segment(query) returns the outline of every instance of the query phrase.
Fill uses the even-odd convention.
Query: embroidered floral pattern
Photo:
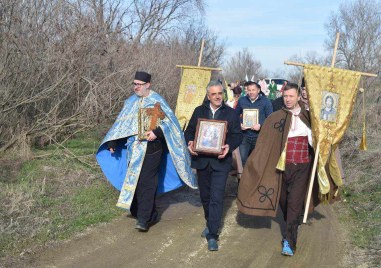
[[[282,119],[278,122],[274,123],[274,127],[276,130],[277,128],[279,132],[283,132],[284,131],[285,123],[286,120],[284,118]]]
[[[258,191],[260,195],[259,200],[259,202],[263,203],[268,199],[270,202],[273,209],[274,207],[274,206],[272,202],[271,195],[275,194],[274,193],[274,188],[272,188],[266,189],[266,187],[262,185],[258,187]]]

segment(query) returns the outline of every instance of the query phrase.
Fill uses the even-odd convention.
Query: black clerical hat
[[[142,81],[148,83],[149,83],[151,79],[151,75],[146,72],[142,71],[137,71],[135,74],[135,75],[134,79],[137,80]]]

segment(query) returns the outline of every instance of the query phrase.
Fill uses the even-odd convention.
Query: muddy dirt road
[[[235,197],[230,196],[236,191],[236,179],[230,178],[227,185],[223,225],[219,243],[220,250],[216,252],[208,252],[206,240],[200,236],[205,225],[203,213],[197,190],[184,189],[164,195],[158,199],[158,206],[161,213],[161,221],[155,225],[145,234],[134,229],[135,219],[124,216],[110,223],[91,229],[71,240],[46,250],[39,255],[29,259],[25,265],[29,267],[175,267],[340,267],[344,253],[345,241],[335,214],[330,206],[319,206],[307,224],[302,225],[299,233],[298,248],[296,253],[292,258],[280,255],[281,246],[280,215],[275,219],[246,216],[236,212]]]

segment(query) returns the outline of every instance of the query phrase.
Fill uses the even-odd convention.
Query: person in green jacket
[[[268,97],[271,101],[272,100],[276,99],[277,87],[277,86],[274,81],[275,80],[271,80],[271,82],[269,86],[268,85],[269,93]]]

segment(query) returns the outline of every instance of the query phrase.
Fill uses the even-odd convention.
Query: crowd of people
[[[206,99],[200,106],[196,107],[183,133],[178,121],[164,99],[151,88],[151,75],[145,72],[137,71],[132,86],[135,94],[125,101],[125,105],[112,127],[102,142],[97,154],[97,160],[106,176],[115,187],[121,191],[117,205],[128,210],[137,220],[135,228],[143,232],[148,231],[151,226],[159,221],[160,217],[155,206],[156,193],[170,191],[185,184],[192,188],[199,188],[206,224],[200,235],[206,238],[208,250],[217,251],[223,208],[225,185],[233,166],[238,178],[237,206],[240,212],[250,215],[267,216],[275,217],[279,205],[284,217],[284,228],[281,251],[283,255],[292,256],[296,251],[298,227],[304,210],[304,202],[311,169],[311,161],[313,157],[311,128],[306,87],[303,82],[301,87],[294,83],[286,82],[279,93],[273,80],[268,87],[262,78],[257,82],[251,81],[230,84],[228,89],[224,89],[220,81],[210,81],[206,88]],[[226,136],[218,154],[206,154],[195,149],[199,119],[215,120],[227,122]],[[139,127],[139,109],[156,106],[159,103],[163,117],[154,128],[147,131],[143,140],[137,138]],[[224,90],[231,90],[233,98],[227,99]],[[283,160],[283,169],[278,167]],[[196,170],[196,175],[191,170]]]

